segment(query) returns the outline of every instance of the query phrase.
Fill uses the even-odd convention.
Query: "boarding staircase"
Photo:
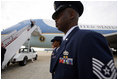
[[[8,63],[13,57],[16,53],[27,40],[29,40],[33,32],[38,31],[39,33],[39,37],[41,33],[40,27],[39,27],[35,25],[31,26],[26,26],[20,30],[19,31],[15,30],[9,34],[5,36],[2,36],[1,39],[1,46],[6,49],[5,55],[4,56],[4,60],[2,64],[2,69],[4,69],[7,65]]]

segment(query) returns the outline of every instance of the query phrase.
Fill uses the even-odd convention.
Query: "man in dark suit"
[[[54,77],[53,78],[57,79],[61,78],[62,79],[77,79],[77,78],[82,79],[86,79],[105,78],[117,78],[117,71],[115,66],[114,63],[113,57],[109,48],[106,40],[101,34],[91,31],[87,30],[83,30],[79,29],[78,24],[78,20],[81,15],[82,15],[84,8],[83,4],[79,1],[55,1],[54,3],[55,7],[55,11],[52,17],[55,21],[56,23],[56,27],[61,31],[65,33],[65,35],[63,38],[63,40],[60,47],[56,53],[55,60],[53,61],[53,65],[51,66],[51,70],[50,72],[54,73]]]

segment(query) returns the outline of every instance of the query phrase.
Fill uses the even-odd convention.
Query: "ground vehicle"
[[[21,48],[20,50],[19,48],[19,53],[17,54],[13,57],[12,62],[13,63],[19,62],[19,65],[22,66],[26,65],[28,60],[32,59],[37,60],[38,55],[37,54],[34,50],[35,49],[29,48],[31,49],[25,48]]]

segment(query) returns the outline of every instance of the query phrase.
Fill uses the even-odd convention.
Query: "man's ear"
[[[75,15],[75,14],[74,10],[71,10],[70,17],[70,19],[74,19]]]

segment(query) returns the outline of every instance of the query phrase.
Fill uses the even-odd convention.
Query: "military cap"
[[[63,10],[67,8],[72,8],[79,13],[79,17],[82,15],[84,8],[83,4],[79,1],[55,1],[54,3],[54,7],[55,11],[52,16],[53,19],[55,19],[59,13]]]
[[[62,42],[62,37],[60,36],[55,36],[51,41],[51,42],[58,41]]]

